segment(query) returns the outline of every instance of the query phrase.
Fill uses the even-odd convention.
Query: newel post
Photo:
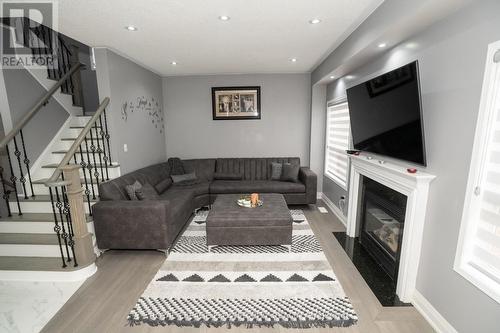
[[[80,267],[84,267],[95,262],[96,256],[93,249],[92,234],[88,231],[84,204],[83,189],[80,180],[80,175],[79,171],[80,165],[70,164],[61,168],[63,172],[65,180],[71,183],[66,187],[66,191],[70,208],[70,213],[74,235],[73,239],[75,243],[74,248],[76,257]]]

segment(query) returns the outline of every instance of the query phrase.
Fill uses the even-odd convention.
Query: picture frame
[[[212,104],[213,120],[250,120],[261,119],[260,86],[234,86],[232,87],[212,87]]]

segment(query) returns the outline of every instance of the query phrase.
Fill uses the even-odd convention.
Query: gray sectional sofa
[[[289,158],[239,158],[193,159],[180,161],[186,173],[194,172],[199,181],[194,185],[173,185],[159,194],[158,198],[154,200],[130,201],[125,188],[138,180],[141,184],[149,183],[158,190],[171,176],[171,160],[135,171],[99,185],[100,201],[93,206],[94,224],[98,247],[102,249],[169,249],[178,235],[183,229],[195,209],[210,204],[218,194],[235,193],[281,193],[288,204],[315,204],[317,180],[315,173],[306,167],[299,168],[299,182],[290,182],[271,180],[271,162],[300,164],[300,159],[296,157]],[[229,179],[229,175],[240,175],[241,179]]]

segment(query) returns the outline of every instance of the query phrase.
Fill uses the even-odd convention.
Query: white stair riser
[[[45,185],[41,184],[34,184],[33,186],[34,192],[38,195],[47,195],[49,194],[49,190]],[[98,186],[94,183],[93,185],[96,196],[98,192]],[[90,185],[91,187],[90,182],[88,184],[90,192],[91,191],[92,191]],[[82,182],[82,187],[85,188],[85,184],[83,183]],[[91,194],[92,197],[92,192]]]
[[[52,209],[51,202],[47,201],[20,201],[21,211],[24,213],[53,213]],[[18,213],[18,208],[16,202],[9,202],[12,214]],[[89,213],[88,205],[85,199],[84,203],[85,203],[84,207],[87,214]],[[96,202],[91,202],[91,207],[94,203]]]
[[[60,257],[60,249],[58,245],[46,245],[24,244],[0,244],[0,256],[6,256],[29,257]],[[54,233],[55,240],[57,236]]]
[[[51,150],[53,151],[60,150],[64,150],[66,151],[70,149],[74,141],[75,140],[60,140],[54,145],[54,149]],[[89,149],[88,150],[90,153],[91,149],[91,142],[90,138],[88,138],[87,143]],[[87,151],[85,141],[82,141],[82,145],[81,143],[82,150]],[[102,150],[103,148],[103,140],[99,140],[99,144],[101,148]],[[97,141],[94,137],[94,144],[97,150]],[[72,136],[71,136],[71,138],[76,138]]]
[[[32,179],[46,179],[51,177],[55,169],[53,168],[42,168],[34,175],[32,175]],[[119,168],[108,168],[109,177],[110,179],[119,177],[120,176],[120,172]],[[79,170],[80,174],[80,176],[82,179],[84,175],[82,169]],[[93,167],[92,172],[92,174],[95,180],[95,171]],[[101,170],[98,166],[97,170],[99,174],[100,176],[101,174]],[[106,179],[106,171],[103,165],[103,171]],[[87,168],[85,173],[86,173],[88,179],[89,173],[88,175],[88,170]],[[99,177],[99,181],[101,181],[101,177]]]
[[[57,154],[50,154],[50,155],[44,162],[44,164],[59,164],[62,160],[64,158],[65,154],[59,153]],[[96,163],[100,163],[99,158],[100,156],[103,166],[104,164],[104,153],[99,153],[95,152]],[[82,159],[80,154],[78,151],[76,155],[77,163],[80,163]],[[88,158],[86,153],[84,151],[83,156],[83,161],[87,161]],[[94,159],[93,158],[93,154],[89,153],[89,156],[92,163],[93,163]],[[74,159],[71,159],[70,163],[74,163]]]
[[[91,118],[91,116],[87,116],[83,117],[74,117],[71,121],[70,125],[73,126],[85,126]]]
[[[0,224],[0,233],[18,233],[41,234],[50,234],[54,232],[54,222],[18,222],[2,221]],[[89,232],[93,234],[94,232],[94,227],[93,222],[87,222],[87,227]]]

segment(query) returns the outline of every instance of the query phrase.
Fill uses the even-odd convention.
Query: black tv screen
[[[426,164],[422,117],[418,69],[418,63],[416,61],[348,89],[347,94],[353,143],[356,150],[370,152],[411,162],[425,166]]]

